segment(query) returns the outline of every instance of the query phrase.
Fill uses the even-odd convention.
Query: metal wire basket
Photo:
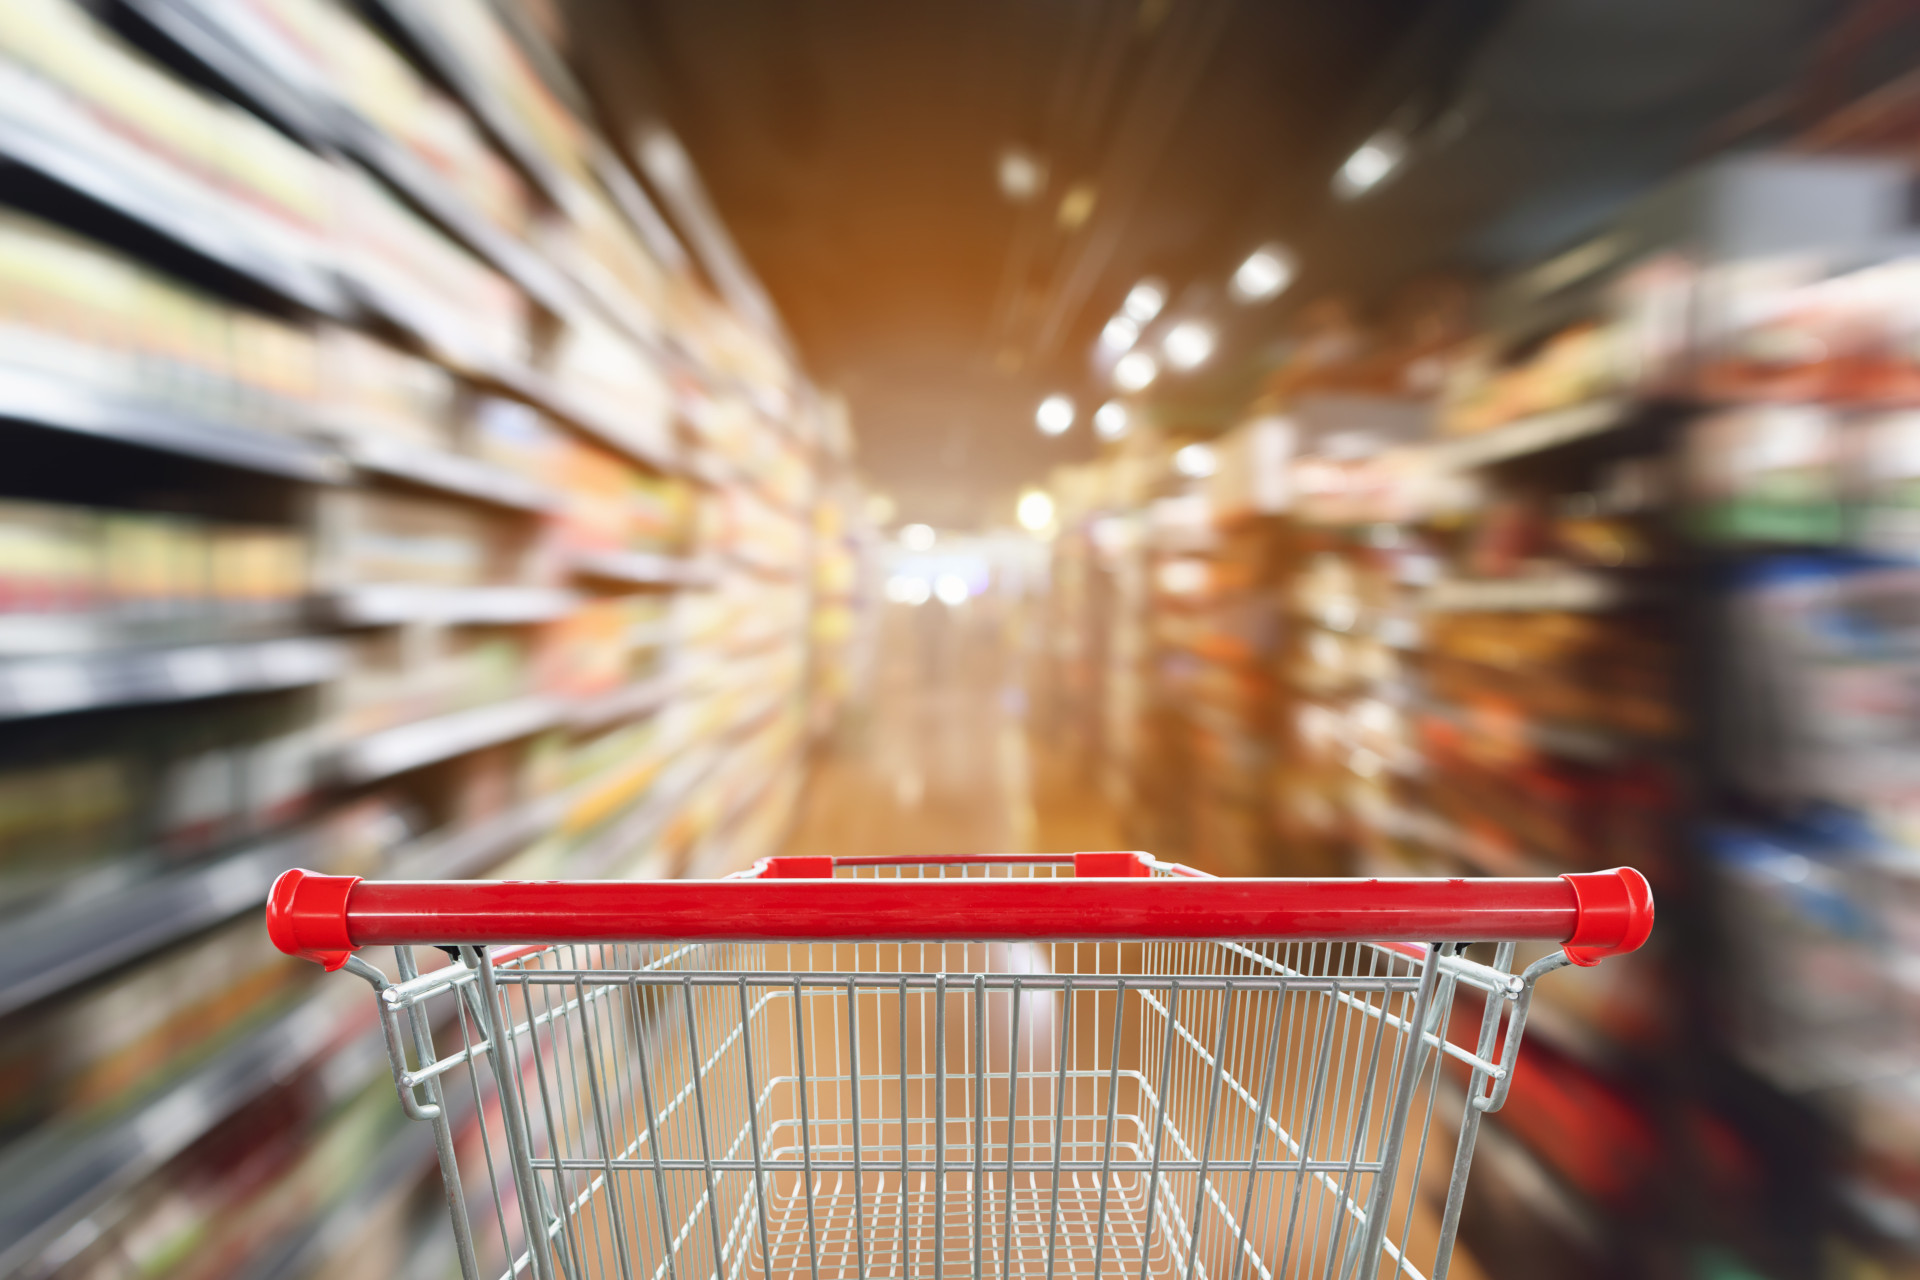
[[[1638,947],[1652,923],[1646,882],[1632,870],[1530,881],[1222,881],[1131,853],[1050,858],[765,860],[744,878],[700,884],[384,884],[290,872],[275,889],[269,924],[282,948],[352,970],[376,986],[402,1107],[435,1130],[462,1275],[681,1280],[1131,1276],[1209,1280],[1446,1275],[1480,1116],[1504,1102],[1536,978],[1553,968]],[[1564,940],[1566,948],[1514,975],[1515,941]],[[395,944],[398,982],[350,952],[373,942]],[[449,944],[458,960],[421,974],[415,945]],[[1489,964],[1461,954],[1467,941],[1494,941]]]

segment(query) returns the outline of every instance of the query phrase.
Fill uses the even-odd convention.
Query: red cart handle
[[[372,945],[587,943],[675,940],[741,941],[1160,940],[1550,941],[1563,943],[1570,960],[1585,965],[1640,947],[1651,931],[1654,909],[1647,880],[1632,868],[1537,879],[1270,879],[1148,878],[1137,874],[1094,878],[827,879],[811,866],[802,873],[715,881],[381,882],[290,869],[274,884],[266,912],[270,937],[281,950],[338,968],[355,948]]]

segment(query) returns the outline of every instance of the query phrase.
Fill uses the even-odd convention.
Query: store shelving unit
[[[139,1104],[72,1131],[53,1130],[17,1144],[0,1159],[10,1191],[0,1202],[0,1234],[7,1242],[0,1264],[12,1272],[41,1259],[62,1260],[88,1245],[89,1214],[109,1204],[114,1196],[157,1172],[228,1117],[328,1051],[334,1051],[326,1091],[338,1097],[378,1077],[385,1049],[367,1009],[343,1009],[339,1001],[314,1000],[272,1020],[214,1055],[206,1063]]]
[[[300,831],[265,838],[203,864],[166,872],[149,867],[117,883],[110,882],[89,893],[55,903],[0,931],[0,958],[6,965],[0,987],[0,1017],[60,993],[264,903],[273,880],[283,871],[321,857],[324,851],[312,832]]]
[[[198,367],[151,342],[126,361],[0,355],[0,431],[57,434],[66,450],[100,450],[98,496],[67,475],[57,495],[19,489],[0,513],[0,736],[0,784],[74,797],[104,755],[131,781],[60,810],[71,828],[0,848],[0,877],[32,839],[86,842],[84,863],[0,913],[0,1058],[32,1060],[53,1011],[162,975],[173,960],[234,931],[282,870],[297,864],[375,876],[658,876],[727,870],[774,850],[796,801],[808,722],[837,704],[845,653],[816,656],[817,495],[840,494],[839,535],[859,535],[849,433],[774,336],[718,301],[554,54],[487,5],[285,3],[385,65],[453,137],[445,154],[414,147],[405,110],[361,101],[271,0],[30,0],[70,47],[45,64],[0,21],[0,156],[25,174],[24,212],[43,223],[79,209],[63,251],[100,254],[233,335]],[[0,1172],[0,1207],[0,1270],[47,1275],[148,1238],[140,1224],[236,1115],[277,1098],[299,1113],[297,1141],[322,1145],[381,1073],[363,1002],[338,1006],[322,986],[286,985],[272,971],[207,977],[221,1015],[167,1013],[153,1062],[87,1103],[0,1097]],[[244,1244],[237,1275],[293,1275],[320,1265],[364,1231],[400,1231],[428,1253],[444,1226],[371,1211],[405,1198],[433,1173],[430,1145],[394,1111],[393,1139],[369,1155],[369,1174]],[[176,137],[100,127],[60,72],[92,57],[259,155],[232,175],[182,163]],[[276,176],[326,192],[297,231],[262,213],[248,183]],[[45,730],[76,781],[10,775],[47,761],[5,755],[6,739]],[[370,188],[392,204],[397,251],[346,215],[349,192]],[[64,558],[8,559],[13,519]],[[86,561],[100,576],[16,586],[20,574]],[[209,1247],[248,1215],[235,1205],[208,1220]],[[493,24],[475,44],[445,39],[446,21]],[[165,493],[143,486],[141,458],[166,456]],[[858,584],[836,561],[833,606],[843,613]],[[59,340],[114,357],[108,338],[69,330]],[[138,317],[115,317],[100,331],[140,344]],[[268,1199],[273,1179],[231,1193]],[[602,344],[571,364],[569,341]]]

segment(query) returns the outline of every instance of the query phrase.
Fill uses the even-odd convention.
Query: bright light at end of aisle
[[[1158,366],[1152,357],[1143,352],[1131,352],[1116,363],[1113,374],[1115,385],[1124,391],[1132,392],[1142,390],[1154,381],[1158,373]]]
[[[1336,192],[1347,199],[1356,198],[1380,184],[1398,168],[1405,158],[1406,150],[1405,141],[1395,134],[1383,132],[1369,139],[1352,153],[1336,175],[1334,185]]]
[[[1115,315],[1105,325],[1100,335],[1099,342],[1101,347],[1112,352],[1123,352],[1129,350],[1139,338],[1139,325],[1132,319],[1124,315]]]
[[[966,580],[957,574],[944,574],[939,576],[934,588],[935,593],[942,603],[950,607],[956,607],[965,603],[971,594]]]
[[[1129,292],[1122,305],[1122,315],[1140,325],[1147,324],[1157,316],[1166,302],[1166,288],[1157,280],[1147,279],[1139,282]]]
[[[1049,396],[1040,403],[1036,412],[1036,423],[1040,431],[1049,436],[1060,436],[1072,426],[1076,413],[1073,401],[1065,395],[1056,394]]]
[[[1168,332],[1163,342],[1163,349],[1169,362],[1177,369],[1190,370],[1205,362],[1213,352],[1215,344],[1213,332],[1206,326],[1194,321],[1186,321],[1177,325]]]
[[[928,551],[935,545],[936,537],[935,531],[926,524],[915,523],[904,526],[900,532],[900,540],[903,546],[914,551]]]
[[[925,604],[933,593],[925,578],[911,575],[896,575],[888,579],[885,590],[887,597],[891,602],[913,606]]]
[[[1118,401],[1110,400],[1100,406],[1093,416],[1093,423],[1096,433],[1101,440],[1111,441],[1120,439],[1127,433],[1129,426],[1129,414],[1125,405]]]
[[[1173,463],[1176,471],[1184,477],[1199,479],[1212,476],[1217,471],[1217,458],[1212,448],[1204,444],[1196,443],[1182,447],[1174,454]]]
[[[1244,260],[1232,278],[1231,291],[1237,299],[1245,303],[1264,302],[1276,297],[1292,282],[1296,268],[1292,255],[1283,247],[1270,244],[1257,249]]]
[[[1051,525],[1055,511],[1053,500],[1046,492],[1038,490],[1028,490],[1020,497],[1017,508],[1017,518],[1022,527],[1032,532],[1041,532]]]

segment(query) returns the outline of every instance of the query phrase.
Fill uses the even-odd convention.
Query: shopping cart
[[[280,949],[351,970],[375,986],[401,1106],[434,1132],[462,1276],[683,1280],[1133,1276],[1209,1280],[1447,1275],[1480,1116],[1503,1105],[1536,980],[1551,969],[1635,949],[1654,915],[1647,882],[1634,870],[1523,880],[1222,880],[1131,852],[1051,857],[766,859],[744,875],[717,882],[384,883],[290,871],[274,886],[267,923]],[[397,982],[352,952],[373,944],[394,945]],[[1516,943],[1565,944],[1515,974]]]

